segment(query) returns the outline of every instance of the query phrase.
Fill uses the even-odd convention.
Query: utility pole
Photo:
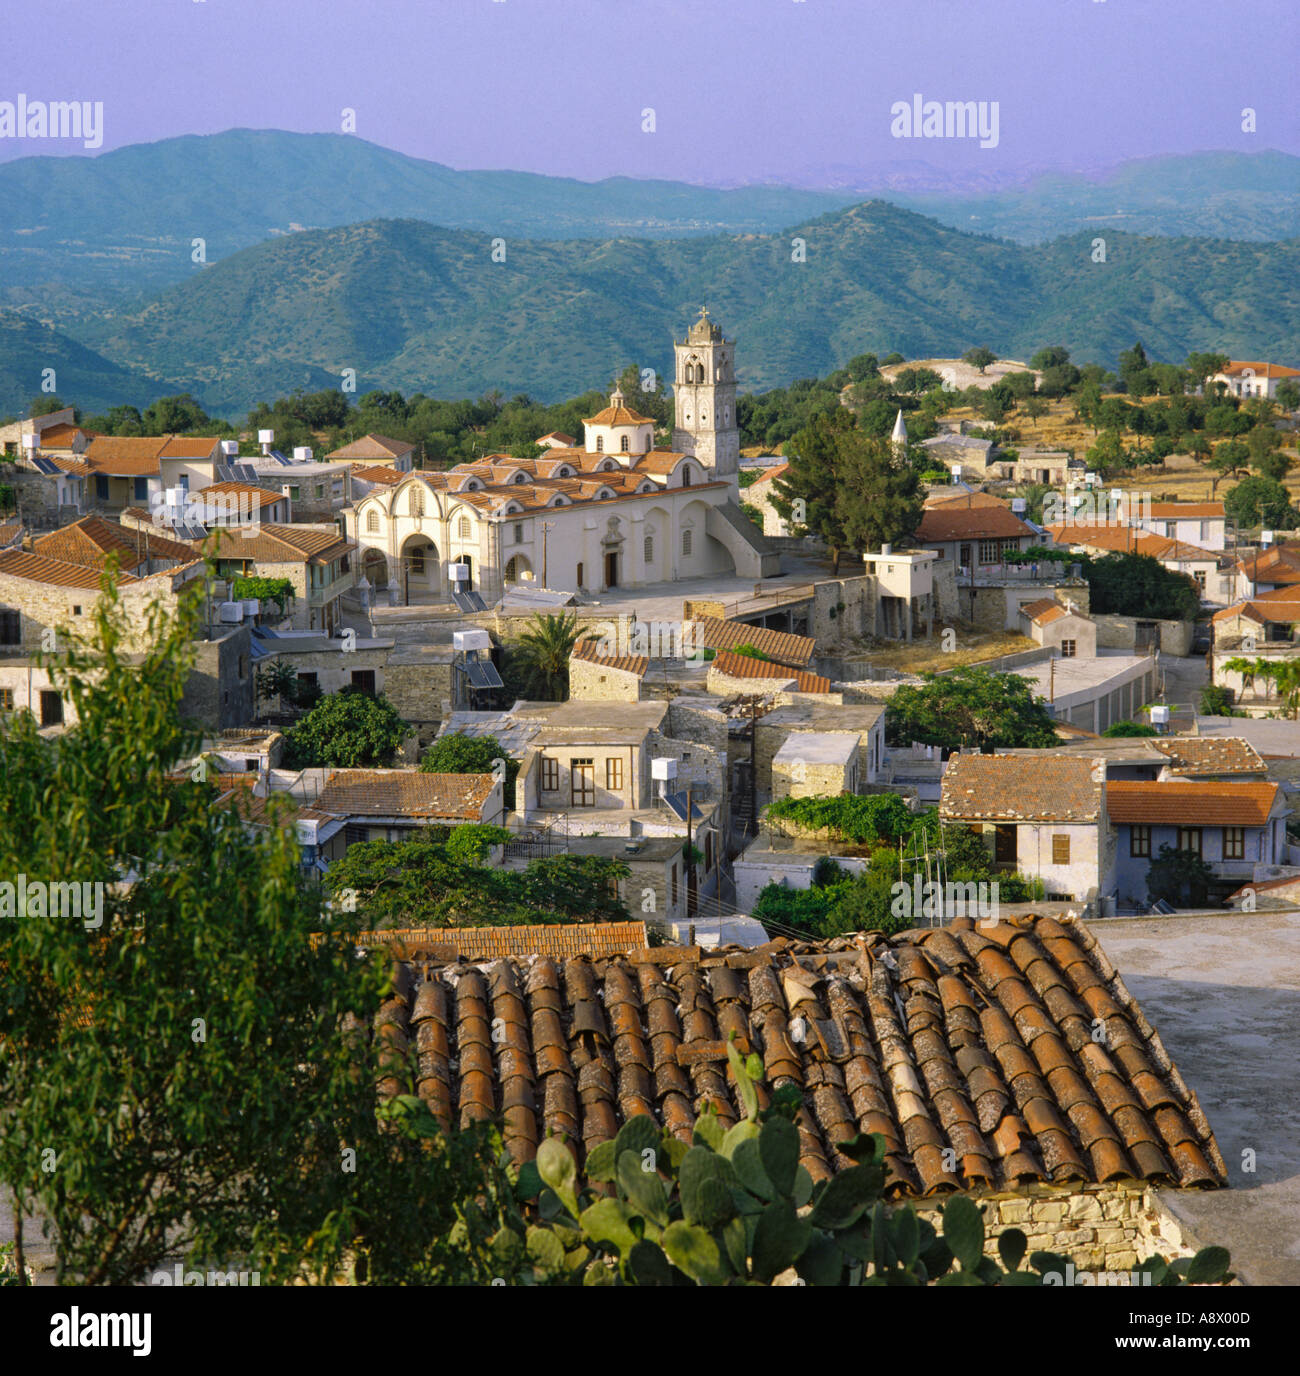
[[[688,919],[694,915],[695,907],[695,869],[693,857],[692,818],[692,800],[693,784],[688,782],[686,793],[685,817],[686,823],[686,850],[684,855],[686,875],[686,902]]]
[[[549,588],[548,575],[548,534],[554,523],[549,521],[541,521],[541,525],[543,540],[543,554],[542,587],[544,591]]]

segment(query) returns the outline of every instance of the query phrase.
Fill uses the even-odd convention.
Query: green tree
[[[1057,745],[1053,719],[1044,702],[1034,696],[1029,682],[1023,677],[965,666],[942,676],[929,673],[921,686],[903,685],[891,696],[886,711],[887,736],[891,744],[904,745],[913,741],[946,747],[965,746],[1041,747]]]
[[[1226,354],[1207,352],[1194,352],[1189,354],[1184,365],[1193,388],[1203,388],[1208,379],[1221,371],[1227,366],[1229,359]]]
[[[288,767],[297,769],[313,767],[362,768],[388,766],[410,729],[385,695],[371,695],[348,687],[337,693],[325,696],[285,734],[285,762]]]
[[[912,533],[920,522],[923,506],[917,469],[897,452],[889,441],[855,432],[843,432],[837,446],[836,474],[840,485],[835,504],[835,521],[844,545],[858,552],[878,549],[882,543],[893,543]],[[839,546],[835,550],[835,570],[838,571]]]
[[[1186,575],[1167,569],[1154,556],[1125,552],[1115,552],[1085,562],[1084,573],[1089,585],[1091,610],[1095,613],[1161,619],[1195,619],[1200,609],[1200,593],[1193,579]]]
[[[830,549],[837,569],[841,550],[846,541],[838,510],[840,443],[842,437],[854,429],[854,416],[845,408],[838,408],[833,414],[817,417],[794,437],[788,447],[786,473],[774,480],[772,504],[779,514],[796,529],[816,536]]]
[[[997,360],[997,356],[985,346],[976,346],[966,351],[962,356],[962,361],[973,367],[977,368],[980,374],[984,374],[986,368]]]
[[[1295,379],[1287,378],[1278,384],[1275,395],[1277,403],[1284,411],[1292,412],[1300,409],[1300,384]]]
[[[472,736],[456,731],[438,737],[421,757],[418,768],[423,772],[463,774],[491,774],[496,772],[498,761],[504,761],[505,775],[505,805],[512,810],[515,806],[515,785],[521,762],[510,757],[496,737],[491,735]]]
[[[1153,737],[1159,734],[1155,728],[1146,724],[1126,720],[1113,723],[1101,733],[1103,737],[1110,738],[1143,737]]]
[[[43,739],[29,713],[0,720],[0,874],[87,887],[79,920],[43,902],[5,920],[0,992],[0,1183],[14,1202],[20,1278],[23,1224],[37,1215],[49,1225],[59,1281],[96,1284],[142,1283],[170,1255],[259,1271],[267,1283],[338,1276],[348,1252],[371,1258],[371,1279],[488,1280],[485,1238],[475,1224],[475,1246],[447,1242],[458,1216],[483,1193],[491,1167],[490,1144],[476,1132],[430,1145],[385,1130],[374,1101],[376,1066],[368,1044],[346,1031],[350,1014],[379,1007],[387,979],[386,962],[357,962],[349,915],[338,915],[335,941],[311,942],[322,926],[318,893],[303,878],[295,832],[286,817],[255,826],[194,768],[177,773],[199,743],[179,713],[201,620],[198,598],[186,599],[175,619],[154,611],[144,654],[127,653],[128,629],[111,578],[105,578],[89,637],[46,666],[75,709],[75,724],[56,743]],[[366,1166],[352,1175],[339,1168],[350,1151]]]
[[[162,435],[174,433],[188,433],[211,426],[211,420],[193,396],[186,394],[160,398],[147,407],[142,416],[143,429],[147,435]]]
[[[255,685],[257,698],[261,701],[273,701],[277,700],[291,702],[295,700],[297,685],[297,674],[291,663],[277,659],[259,668],[255,675]]]
[[[1036,371],[1041,371],[1051,368],[1062,367],[1070,363],[1070,351],[1063,346],[1048,346],[1039,350],[1031,357],[1029,367]]]
[[[1235,521],[1240,529],[1265,528],[1293,531],[1300,523],[1300,515],[1292,504],[1286,488],[1276,480],[1259,475],[1242,479],[1227,491],[1224,501],[1226,515]]]
[[[566,612],[555,614],[538,614],[528,623],[529,627],[507,650],[508,663],[512,669],[522,677],[528,696],[539,700],[562,701],[568,696],[568,661],[581,634],[576,613]]]

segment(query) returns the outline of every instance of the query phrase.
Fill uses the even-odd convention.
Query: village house
[[[774,708],[755,720],[753,753],[757,802],[761,807],[778,796],[778,788],[790,792],[789,781],[798,771],[795,763],[804,758],[811,764],[815,755],[819,758],[810,775],[825,784],[824,792],[863,791],[883,781],[885,769],[885,708],[879,703],[836,703],[805,697]],[[737,791],[747,791],[748,758],[736,760]],[[835,736],[834,744],[818,748],[816,737]],[[850,752],[843,737],[851,737],[857,740],[857,753]]]
[[[476,822],[501,826],[505,813],[502,782],[490,774],[439,774],[410,769],[340,769],[326,771],[323,785],[311,804],[316,811],[342,821],[342,848],[370,840],[402,841],[418,839],[421,829],[430,825],[453,826]]]
[[[1005,502],[988,494],[977,492],[947,495],[940,491],[927,498],[921,521],[912,536],[916,544],[938,553],[939,557],[955,564],[962,578],[976,571],[1002,565],[1007,554],[1028,548],[1039,541],[1040,535]]]
[[[363,572],[374,588],[396,584],[403,603],[449,601],[454,593],[472,593],[496,601],[516,583],[587,594],[722,573],[762,579],[780,572],[780,558],[737,506],[738,433],[734,411],[734,344],[704,315],[677,346],[678,450],[654,449],[654,420],[630,409],[616,387],[607,407],[585,421],[583,447],[550,447],[544,457],[526,460],[495,453],[438,473],[415,473],[385,490],[377,485],[355,502],[347,515],[347,530],[360,546]]]
[[[357,582],[352,557],[357,545],[341,537],[335,527],[265,524],[253,530],[218,530],[193,545],[201,556],[215,560],[217,577],[228,580],[244,577],[286,579],[293,585],[294,599],[286,612],[295,628],[332,633],[341,621],[341,599]]]
[[[1248,600],[1262,594],[1284,588],[1293,588],[1300,583],[1300,542],[1292,542],[1266,546],[1256,553],[1240,560],[1235,567],[1234,595],[1231,601]]]
[[[773,501],[774,495],[778,495],[777,480],[785,478],[789,469],[789,463],[782,463],[763,469],[759,475],[749,486],[741,489],[741,502],[760,512],[762,532],[768,537],[787,538],[793,534],[790,522],[777,511]]]
[[[1132,524],[1098,524],[1051,524],[1045,528],[1053,543],[1100,557],[1110,553],[1140,554],[1155,558],[1167,569],[1191,578],[1204,602],[1221,606],[1232,600],[1236,580],[1234,574],[1221,566],[1222,554],[1212,549],[1205,549]],[[1166,521],[1160,524],[1180,524]]]
[[[97,518],[90,518],[82,527],[52,533],[63,541],[53,546],[76,557],[71,560],[15,549],[0,551],[0,712],[31,710],[42,727],[58,728],[75,723],[73,705],[38,658],[66,650],[68,635],[89,636],[106,571],[107,550],[118,550],[110,535],[96,557]],[[205,628],[203,639],[194,642],[195,665],[186,682],[180,715],[217,730],[250,721],[255,706],[249,633],[246,627]],[[149,620],[154,607],[175,615],[178,603],[205,575],[201,562],[176,563],[175,552],[163,551],[162,568],[149,569],[155,560],[142,553],[132,573],[120,564],[113,578],[127,628],[123,648],[128,653],[142,653],[148,646]]]
[[[90,505],[120,512],[126,506],[138,504],[150,509],[159,504],[165,491],[210,485],[220,477],[216,469],[225,461],[220,438],[169,435],[154,437],[99,436],[92,437],[82,458],[88,471],[86,499]]]
[[[601,655],[599,641],[583,640],[576,644],[569,660],[569,700],[636,702],[641,700],[645,678],[650,662],[645,655]]]
[[[1209,392],[1219,383],[1230,394],[1238,398],[1264,397],[1275,401],[1278,384],[1286,380],[1300,381],[1300,369],[1259,361],[1230,360],[1222,370],[1210,378],[1205,390]]]
[[[1143,530],[1202,550],[1223,551],[1226,547],[1226,514],[1223,501],[1201,502],[1150,502],[1145,505],[1133,504],[1133,522]]]
[[[1044,647],[1052,650],[1062,658],[1096,658],[1097,627],[1093,620],[1079,611],[1073,603],[1063,605],[1054,598],[1042,598],[1023,604],[1020,608],[1021,632]]]
[[[373,433],[369,433],[325,455],[326,462],[334,463],[341,462],[390,467],[399,472],[412,472],[415,445]]]

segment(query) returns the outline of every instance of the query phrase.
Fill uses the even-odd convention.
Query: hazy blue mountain
[[[343,135],[238,129],[214,135],[180,137],[89,156],[30,157],[0,164],[0,307],[34,305],[59,324],[98,309],[116,309],[195,275],[195,239],[209,263],[299,229],[340,227],[376,218],[411,219],[517,239],[677,238],[725,233],[770,233],[875,196],[919,211],[957,228],[1031,244],[1093,226],[1137,233],[1269,240],[1300,236],[1300,159],[1277,153],[1210,153],[1133,162],[1103,176],[1042,176],[1023,185],[973,188],[969,176],[958,193],[933,191],[940,174],[919,161],[856,180],[842,169],[821,169],[834,190],[781,186],[751,186],[720,190],[674,182],[616,178],[594,183],[513,171],[459,171]]]
[[[626,239],[510,242],[505,262],[493,263],[489,236],[390,219],[298,234],[248,249],[201,270],[134,312],[85,322],[77,336],[118,363],[193,389],[224,414],[297,386],[337,385],[343,368],[356,369],[359,386],[380,385],[444,396],[475,395],[491,387],[553,400],[601,384],[628,361],[668,371],[672,341],[703,302],[740,344],[737,357],[743,387],[764,387],[827,372],[863,350],[943,357],[982,342],[1002,355],[1024,357],[1043,344],[1063,343],[1080,359],[1109,363],[1139,338],[1154,356],[1181,360],[1190,349],[1214,349],[1290,362],[1300,359],[1300,239],[1277,244],[1139,237],[1107,231],[1107,262],[1093,263],[1091,230],[1030,247],[964,233],[878,200],[827,215],[780,234],[716,235],[670,240]],[[805,243],[806,262],[792,261],[795,237]]]

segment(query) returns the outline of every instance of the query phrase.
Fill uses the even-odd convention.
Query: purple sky
[[[9,9],[0,100],[102,100],[106,149],[181,134],[247,127],[339,132],[341,107],[355,107],[359,137],[460,168],[516,168],[592,179],[609,175],[656,176],[718,184],[768,179],[828,182],[836,172],[921,160],[959,175],[1001,178],[1024,167],[1095,168],[1136,156],[1215,149],[1300,151],[1294,67],[1300,44],[1300,2],[1263,0],[1238,8],[1213,0],[691,0],[115,0],[42,0]],[[995,150],[960,141],[896,140],[889,135],[890,104],[918,93],[941,100],[997,100],[1001,141]],[[69,142],[0,139],[0,158],[82,150]],[[1243,134],[1240,113],[1246,105],[1258,110],[1258,133]],[[656,109],[657,133],[641,132],[641,110]]]

